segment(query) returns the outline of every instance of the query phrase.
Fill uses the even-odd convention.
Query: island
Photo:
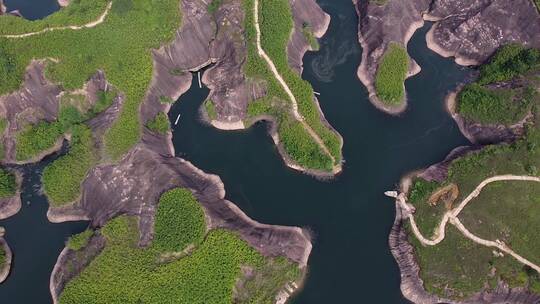
[[[467,80],[446,98],[447,110],[472,146],[457,147],[442,162],[409,174],[402,179],[398,189],[385,193],[396,201],[396,216],[389,240],[391,250],[400,268],[402,294],[414,303],[534,303],[540,301],[540,263],[538,259],[540,202],[540,117],[538,111],[540,104],[540,16],[534,1],[453,1],[384,1],[354,2],[360,17],[360,41],[364,49],[358,77],[367,86],[373,104],[389,114],[398,114],[406,110],[406,94],[388,94],[403,86],[403,77],[387,77],[386,66],[390,61],[400,76],[409,76],[419,70],[410,58],[406,69],[404,51],[413,32],[426,21],[435,21],[426,37],[429,48],[444,57],[454,57],[457,64],[478,67]],[[390,30],[398,16],[403,17],[397,31]],[[403,96],[399,103],[387,96]],[[384,87],[376,84],[386,79]]]
[[[167,114],[174,102],[189,89],[194,72],[205,71],[201,81],[211,89],[208,101],[201,106],[202,118],[221,129],[241,129],[261,120],[270,121],[269,131],[287,165],[293,168],[321,178],[330,178],[341,171],[341,137],[325,120],[310,84],[301,78],[302,58],[307,49],[315,49],[329,22],[329,18],[313,0],[289,1],[226,0],[222,1],[160,0],[150,2],[131,0],[82,0],[62,3],[62,9],[43,19],[31,22],[13,14],[0,16],[0,105],[2,162],[7,172],[0,171],[0,181],[8,175],[10,194],[0,204],[3,215],[12,216],[20,207],[20,185],[17,166],[38,162],[55,153],[59,156],[45,167],[42,178],[43,190],[49,202],[48,219],[53,222],[88,220],[90,229],[71,238],[62,252],[51,275],[50,288],[54,303],[168,303],[175,299],[190,303],[284,303],[301,285],[306,273],[312,245],[310,232],[303,228],[266,225],[252,220],[225,197],[225,188],[219,177],[204,172],[175,155],[170,124]],[[0,264],[9,266],[10,253],[5,244],[5,261]]]

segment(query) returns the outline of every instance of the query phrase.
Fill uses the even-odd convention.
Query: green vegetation
[[[415,206],[417,223],[423,234],[428,236],[439,222],[444,211],[442,206],[429,206],[427,199],[435,189],[452,183],[458,186],[459,194],[456,202],[460,202],[485,179],[492,176],[506,174],[539,176],[540,160],[540,100],[532,88],[538,87],[538,81],[529,76],[539,69],[505,68],[500,67],[516,66],[525,55],[511,56],[507,54],[524,54],[512,45],[505,48],[493,57],[492,63],[480,69],[485,73],[484,80],[468,86],[460,96],[462,114],[481,122],[511,123],[523,118],[526,112],[532,114],[531,122],[526,125],[526,133],[523,138],[513,143],[486,147],[480,151],[471,153],[452,162],[448,171],[448,177],[442,183],[428,183],[420,179],[416,180],[409,195],[409,201]],[[443,242],[435,246],[423,246],[411,236],[421,270],[421,277],[427,290],[447,298],[458,299],[466,297],[480,290],[486,283],[494,289],[498,279],[502,279],[512,287],[524,287],[540,293],[540,281],[539,274],[508,256],[496,257],[490,248],[475,244],[463,237],[460,232],[450,225]],[[502,240],[519,254],[536,263],[540,263],[538,256],[540,240],[535,232],[539,230],[540,204],[540,187],[537,183],[521,182],[496,182],[485,187],[479,196],[469,203],[459,216],[464,225],[474,234],[489,240]],[[511,89],[500,89],[500,83],[488,87],[485,83],[510,80],[520,85]]]
[[[67,244],[67,247],[72,250],[77,251],[83,248],[87,245],[89,240],[92,236],[93,235],[93,231],[89,229],[88,229],[83,232],[75,235],[69,238],[69,240]]]
[[[295,161],[306,168],[330,171],[333,165],[332,160],[316,143],[310,135],[292,115],[289,97],[269,69],[266,62],[257,54],[256,39],[256,33],[253,14],[254,0],[243,0],[244,9],[246,13],[245,24],[248,49],[247,61],[244,67],[244,72],[253,81],[265,83],[267,90],[267,97],[251,102],[248,109],[249,116],[269,115],[275,117],[277,123],[280,139],[287,154]],[[278,71],[287,83],[297,100],[298,104],[298,110],[304,117],[306,121],[322,140],[338,164],[341,160],[341,145],[339,137],[331,130],[321,122],[321,117],[314,99],[312,86],[292,70],[288,65],[286,49],[293,26],[292,12],[287,0],[269,0],[259,2],[259,7],[262,47],[275,64]]]
[[[535,4],[540,14],[540,0],[534,0],[534,4]]]
[[[0,168],[0,198],[6,198],[14,196],[17,190],[17,184],[15,175],[6,169]]]
[[[160,201],[168,205],[158,211],[156,222],[156,238],[154,243],[145,249],[137,246],[139,238],[136,218],[124,216],[112,220],[100,231],[107,241],[106,247],[79,276],[67,284],[58,301],[63,304],[76,303],[157,303],[210,303],[214,304],[247,303],[271,303],[276,295],[264,292],[269,289],[273,291],[298,278],[298,273],[294,270],[296,266],[285,260],[264,258],[234,233],[226,230],[210,230],[203,241],[199,223],[204,220],[201,208],[188,190],[175,189],[165,194]],[[242,268],[247,266],[255,270],[255,278],[260,277],[259,272],[272,274],[268,281],[252,280],[260,284],[254,285],[265,289],[255,291],[253,297],[237,301],[233,301],[233,290],[239,278],[243,277]],[[164,259],[163,256],[170,256],[169,249],[176,250],[188,243],[199,243],[196,248],[189,253],[178,258]],[[194,225],[184,224],[177,226],[166,225],[181,222],[184,218]],[[183,212],[190,213],[200,209],[186,218],[177,211],[184,208]],[[173,233],[174,235],[159,237],[163,233]],[[158,245],[155,242],[174,242]],[[194,220],[198,215],[201,220]],[[180,206],[173,206],[175,202]]]
[[[81,184],[90,169],[97,161],[95,148],[91,130],[86,126],[81,124],[72,126],[72,135],[69,152],[46,167],[43,173],[43,183],[44,191],[49,199],[49,203],[53,206],[61,206],[76,200],[80,194]]]
[[[212,100],[206,100],[204,104],[206,112],[210,120],[215,120],[217,117],[217,113],[215,107],[215,106]]]
[[[170,127],[170,124],[168,116],[164,113],[163,112],[159,112],[154,118],[147,122],[146,126],[152,131],[161,134],[165,134],[169,131]]]
[[[6,252],[5,252],[3,247],[0,247],[0,268],[2,268],[6,262]]]
[[[388,3],[388,0],[369,0],[369,2],[375,4],[379,6],[382,6]]]
[[[500,48],[493,57],[488,64],[481,67],[481,74],[478,80],[479,84],[484,85],[496,82],[507,81],[519,75],[521,75],[534,68],[540,67],[540,50],[534,49],[532,48],[528,49],[516,44],[510,44]]]
[[[219,8],[221,5],[223,1],[224,0],[212,0],[208,6],[207,9],[210,14],[214,14]]]
[[[42,121],[35,125],[28,126],[21,132],[17,134],[16,139],[17,144],[16,147],[16,159],[19,161],[26,161],[32,159],[42,152],[52,148],[62,137],[65,130],[64,130],[59,122],[48,122]]]
[[[175,101],[171,98],[167,96],[160,96],[159,99],[160,103],[167,104],[173,104]]]
[[[319,43],[316,37],[314,36],[313,31],[311,27],[308,23],[304,23],[302,28],[303,34],[306,40],[310,46],[313,51],[317,51],[321,48],[320,47]]]
[[[465,87],[458,95],[459,102],[457,106],[457,111],[469,120],[486,124],[494,123],[503,124],[512,124],[522,119],[528,113],[535,98],[538,98],[537,93],[534,89],[528,88],[523,90],[513,89],[489,89],[474,83]]]
[[[460,215],[462,222],[473,233],[484,239],[494,240],[498,239],[509,245],[512,249],[535,264],[540,264],[540,235],[536,232],[540,231],[540,183],[534,182],[510,181],[489,184],[483,190],[480,195],[467,206]]]
[[[36,32],[47,28],[67,26],[69,25],[80,26],[96,20],[105,12],[109,0],[70,0],[70,5],[61,9],[57,12],[41,20],[29,21],[19,17],[10,15],[6,15],[0,18],[0,35],[7,35],[22,34],[32,32]]]
[[[457,96],[457,112],[461,114],[467,119],[486,124],[510,124],[515,123],[524,118],[539,97],[535,88],[535,84],[527,73],[540,69],[540,50],[534,49],[528,49],[518,45],[512,44],[500,48],[487,64],[480,68],[481,73],[477,82],[466,86]],[[512,87],[508,88],[502,82],[513,81],[528,82],[531,86]]]
[[[377,71],[375,82],[375,87],[377,95],[382,102],[388,105],[393,106],[403,103],[405,97],[404,82],[405,81],[409,65],[409,57],[404,47],[396,43],[391,43],[383,56]]]
[[[415,207],[415,219],[420,232],[427,237],[431,237],[439,224],[446,211],[444,204],[438,204],[434,207],[428,203],[428,199],[435,190],[441,186],[435,182],[427,182],[422,179],[416,179],[411,189],[408,201],[410,203]]]
[[[114,159],[118,159],[134,145],[140,137],[140,123],[138,117],[138,108],[145,95],[152,76],[152,60],[150,51],[173,39],[175,31],[180,24],[179,0],[155,0],[151,1],[131,0],[115,0],[111,12],[102,24],[81,30],[68,30],[54,31],[19,39],[0,38],[0,51],[7,55],[0,58],[9,58],[0,62],[0,95],[17,89],[22,82],[24,70],[33,58],[55,58],[58,62],[48,61],[47,76],[52,80],[62,84],[66,90],[73,90],[81,87],[99,68],[105,72],[109,82],[125,95],[125,101],[120,116],[105,136],[106,152]],[[70,18],[78,20],[86,19],[95,11],[104,12],[103,1],[81,1],[78,5],[87,4],[90,8],[74,11]],[[34,26],[31,22],[20,19],[20,25],[14,25],[7,29],[1,26],[3,33],[18,33],[27,31],[26,27]],[[54,129],[47,144],[57,139]],[[66,14],[64,9],[48,18],[55,18],[59,14]]]
[[[206,226],[204,218],[204,212],[190,191],[178,188],[169,191],[163,194],[160,199],[156,217],[155,228],[155,237],[153,241],[153,246],[162,252],[179,252],[183,250],[190,244],[199,246],[202,242],[206,231]]]

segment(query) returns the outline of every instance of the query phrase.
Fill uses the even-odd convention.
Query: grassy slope
[[[443,296],[453,296],[448,291],[455,290],[454,296],[462,292],[465,296],[479,290],[486,281],[492,285],[497,278],[502,278],[513,286],[527,286],[536,292],[540,292],[540,280],[539,275],[510,258],[494,258],[493,253],[477,246],[466,245],[467,241],[455,231],[447,237],[444,242],[434,247],[425,247],[414,241],[422,273],[422,278],[427,289]],[[509,245],[516,251],[533,260],[538,260],[538,242],[536,235],[540,206],[538,202],[538,186],[525,182],[503,182],[487,186],[479,197],[472,201],[460,217],[473,233],[490,240],[500,239],[507,240]],[[479,152],[473,153],[454,161],[449,168],[449,177],[440,186],[454,182],[459,188],[458,202],[474,190],[481,181],[491,176],[505,174],[528,175],[539,175],[540,161],[540,116],[539,111],[540,101],[537,95],[529,105],[533,115],[533,123],[528,127],[526,136],[515,143],[488,147]],[[430,193],[429,188],[426,194],[418,195],[419,199],[415,199],[412,191],[409,197],[417,209],[418,224],[423,233],[434,227],[440,220],[442,213],[429,206],[426,201]],[[492,80],[493,76],[499,81],[515,77],[522,78],[510,70],[488,68],[482,68]],[[496,276],[490,279],[488,275],[492,266],[497,269]],[[425,189],[422,182],[417,182],[412,188]],[[539,86],[534,81],[530,80],[529,84]],[[449,289],[445,292],[443,287],[447,284]],[[518,72],[527,75],[527,70]],[[479,82],[488,81],[481,77]],[[436,262],[442,260],[446,263]]]
[[[292,115],[290,104],[283,101],[290,101],[288,96],[272,74],[264,60],[257,55],[256,38],[253,16],[253,0],[243,0],[246,17],[245,23],[248,52],[247,62],[244,68],[245,74],[254,81],[261,80],[266,82],[268,93],[265,98],[250,103],[247,114],[252,117],[264,114],[268,114],[275,117],[278,122],[278,133],[285,149],[291,158],[303,166],[312,169],[332,170],[332,160],[320,148],[310,135]],[[309,83],[303,80],[288,67],[285,50],[293,27],[292,16],[288,2],[283,0],[260,1],[260,17],[262,37],[262,46],[274,62],[278,70],[289,86],[297,99],[300,113],[305,117],[309,125],[317,132],[338,162],[341,156],[339,138],[321,123],[318,111],[313,101],[313,92]]]
[[[24,70],[32,58],[58,58],[59,63],[48,62],[47,77],[62,84],[66,89],[71,90],[81,87],[85,81],[99,69],[104,70],[109,81],[127,96],[120,117],[106,135],[105,140],[107,151],[115,160],[119,158],[140,138],[140,125],[138,117],[138,107],[144,96],[152,76],[152,63],[150,50],[159,47],[164,43],[171,40],[175,31],[180,24],[179,0],[114,0],[112,11],[103,23],[93,28],[76,31],[56,31],[21,39],[12,39],[0,38],[0,51],[9,59],[4,68],[0,68],[0,79],[7,79],[0,86],[0,95],[18,89],[22,81]],[[96,6],[102,2],[95,2]]]
[[[136,218],[123,216],[112,221],[103,228],[101,232],[107,239],[107,245],[103,252],[76,278],[68,283],[60,298],[60,303],[157,303],[198,303],[227,304],[232,303],[233,288],[241,274],[241,266],[250,265],[260,270],[266,263],[265,259],[232,232],[224,230],[212,230],[205,236],[202,210],[193,196],[186,190],[175,189],[162,196],[156,219],[156,240],[150,247],[143,249],[137,247],[138,235]],[[254,291],[254,296],[272,287],[283,286],[286,282],[297,278],[298,272],[286,270],[297,267],[287,262],[288,266],[280,274],[272,273],[279,278],[270,281],[272,286],[262,284],[263,289]],[[177,259],[159,259],[166,252],[183,248],[187,244],[197,245],[192,252]],[[270,303],[275,295],[261,298],[259,303]]]
[[[470,203],[459,216],[462,221],[471,232],[483,238],[492,240],[499,239],[509,245],[513,250],[534,263],[540,264],[540,234],[537,233],[540,229],[540,183],[528,182],[513,182],[509,181],[490,184],[483,190],[481,194]]]
[[[380,100],[385,104],[393,106],[401,104],[404,100],[405,94],[404,85],[409,65],[409,57],[404,47],[395,43],[391,43],[383,56],[383,57],[378,68],[375,80],[375,89]]]

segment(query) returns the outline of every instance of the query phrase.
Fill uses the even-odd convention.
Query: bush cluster
[[[404,82],[405,81],[409,65],[409,57],[404,47],[395,43],[391,43],[383,56],[378,68],[375,80],[375,87],[377,95],[382,102],[391,105],[397,105],[403,103],[405,97]]]

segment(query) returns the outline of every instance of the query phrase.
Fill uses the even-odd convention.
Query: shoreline
[[[405,81],[421,72],[421,68],[412,57],[411,58],[407,51],[407,46],[414,33],[420,28],[424,26],[424,19],[411,24],[403,37],[403,44],[409,60],[409,65],[407,73],[403,83],[403,90],[405,94],[403,100],[397,105],[389,105],[380,100],[377,95],[375,87],[375,79],[380,61],[375,68],[375,74],[371,75],[368,70],[368,53],[364,50],[369,49],[365,39],[359,30],[358,39],[362,49],[363,49],[361,62],[357,70],[357,76],[362,83],[366,88],[368,92],[368,97],[373,106],[382,111],[390,115],[397,116],[405,112],[408,106],[408,101],[407,92],[405,86]],[[360,15],[357,4],[358,0],[355,0],[355,8],[357,11],[357,15]],[[384,56],[384,52],[378,56],[378,60]],[[374,51],[381,47],[380,45]]]
[[[203,121],[220,130],[232,131],[246,130],[258,121],[269,121],[272,125],[269,129],[269,134],[273,140],[285,165],[293,170],[298,171],[322,180],[328,180],[334,178],[343,171],[342,161],[337,165],[333,164],[332,171],[327,171],[315,170],[303,167],[294,161],[290,157],[280,143],[279,135],[275,126],[276,121],[268,115],[263,115],[249,118],[251,122],[247,123],[241,120],[233,122],[222,121],[217,119],[211,120],[207,115],[206,110],[201,110],[201,117]],[[314,94],[313,102],[317,108],[322,123],[338,136],[340,140],[341,148],[343,147],[344,143],[343,137],[328,123],[323,114],[318,100]],[[328,30],[331,22],[331,16],[327,13],[323,11],[325,17],[323,25],[314,32],[314,36],[318,39],[322,38]],[[294,35],[296,31],[296,25],[294,25],[286,49],[287,56],[289,59],[289,48],[293,40]],[[299,57],[303,58],[306,52],[310,49],[309,43],[305,41]],[[203,82],[208,86],[207,82],[206,73],[202,77]],[[293,14],[293,19],[296,17]],[[318,5],[316,2],[314,5]]]
[[[237,233],[239,237],[264,256],[282,256],[291,260],[305,271],[313,245],[308,231],[304,228],[265,224],[260,223],[252,219],[235,204],[225,199],[226,194],[224,184],[219,176],[207,173],[196,167],[189,161],[176,157],[171,132],[155,137],[149,138],[149,133],[143,130],[140,141],[120,162],[129,162],[127,157],[140,150],[148,150],[161,155],[164,159],[163,166],[170,166],[172,182],[169,186],[175,186],[182,187],[194,192],[201,206],[205,212],[205,217],[210,219],[207,223],[213,227],[218,227],[230,230]],[[153,94],[156,89],[162,94],[160,84],[164,84],[166,89],[167,80],[173,80],[175,92],[171,88],[164,94],[184,94],[190,87],[193,76],[174,76],[167,73],[157,73],[155,69],[160,68],[161,72],[175,62],[167,62],[164,66],[154,58],[154,70],[153,79],[144,100],[139,108],[139,116],[143,122],[157,111],[170,112],[171,105],[160,104]],[[57,299],[61,292],[54,286],[62,286],[63,280],[61,273],[66,262],[62,259],[68,252],[64,251],[57,260],[49,288],[53,299]],[[57,219],[69,218],[77,210],[82,210],[79,204],[67,207],[65,211],[72,214]],[[165,53],[161,51],[171,45],[184,43],[183,40],[178,39],[161,47],[157,53]],[[150,146],[158,142],[165,146],[156,151]],[[291,244],[282,243],[279,238],[290,240]],[[261,231],[271,239],[263,238],[259,235]],[[47,215],[54,219],[54,211],[50,211]],[[180,182],[182,178],[189,178],[188,183]],[[146,215],[141,213],[137,215],[141,222],[141,217]],[[164,151],[170,152],[170,155],[163,155]],[[183,26],[176,30],[182,31]],[[292,251],[286,249],[297,249]],[[200,182],[200,186],[195,185]],[[294,245],[298,247],[290,247]]]
[[[0,234],[0,248],[1,246],[5,253],[5,262],[3,266],[0,270],[0,283],[4,282],[8,277],[10,273],[11,269],[11,266],[13,258],[13,254],[7,242],[3,237],[3,233],[1,236]]]
[[[433,18],[428,15],[426,20],[435,22],[432,27],[428,32],[426,36],[427,47],[434,52],[441,56],[445,58],[453,58],[456,64],[463,66],[477,66],[482,63],[475,60],[459,56],[454,52],[449,51],[444,49],[439,45],[435,41],[434,36],[434,32],[437,27],[440,24],[434,20],[437,18]]]

